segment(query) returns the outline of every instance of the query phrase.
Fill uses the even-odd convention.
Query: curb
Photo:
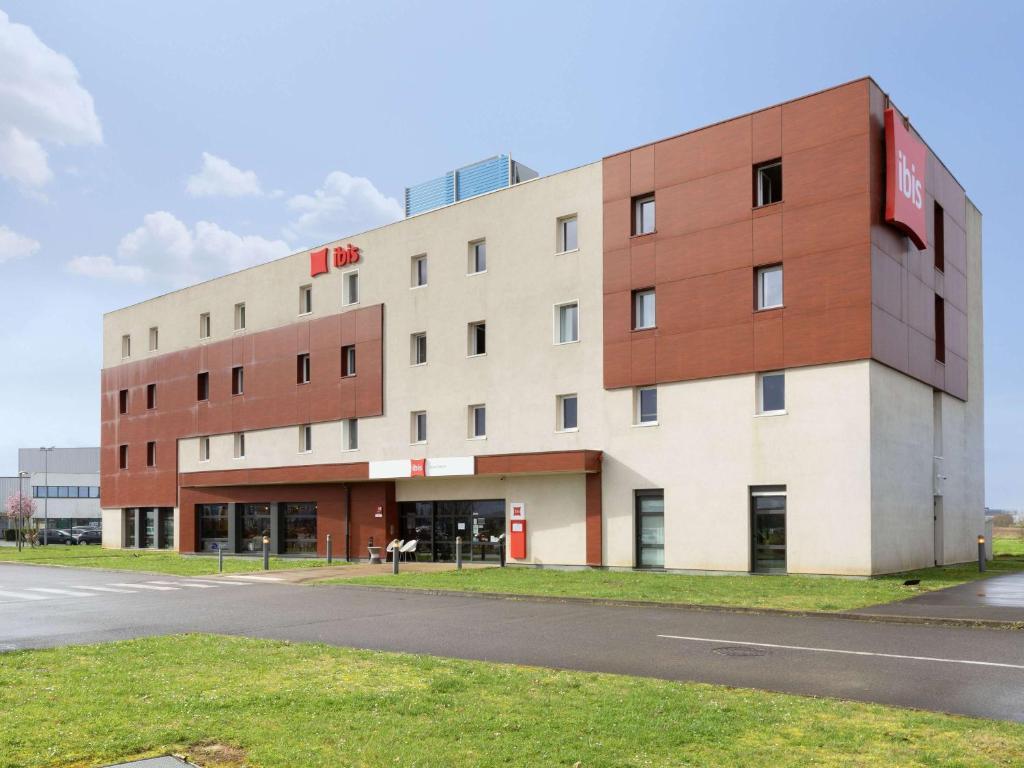
[[[677,603],[586,597],[535,595],[457,590],[426,589],[378,585],[333,583],[317,586],[336,586],[364,590],[380,590],[411,594],[425,594],[433,596],[449,596],[530,602],[594,605],[610,607],[637,608],[655,608],[694,612],[719,612],[801,618],[836,619],[884,623],[1012,630],[1024,630],[1024,621],[940,617],[844,612],[829,612],[736,606]]]

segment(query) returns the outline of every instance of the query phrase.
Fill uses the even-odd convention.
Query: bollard
[[[463,566],[462,557],[462,537],[460,536],[456,538],[455,546],[455,550],[456,562],[457,570],[461,571]]]
[[[270,537],[265,535],[263,538],[263,570],[269,570],[269,557],[270,549],[269,551]]]
[[[331,565],[333,561],[332,536],[329,532],[326,537],[326,544],[327,564]]]
[[[218,572],[223,574],[223,548],[218,546]]]
[[[399,573],[399,547],[397,546],[397,542],[393,542],[395,545],[392,550],[392,554],[393,574],[396,575]]]
[[[986,568],[985,535],[979,535],[977,539],[978,547],[978,566],[979,572],[985,572]]]
[[[504,568],[506,564],[505,536],[503,534],[500,538],[500,545],[499,549],[500,555],[500,567]]]

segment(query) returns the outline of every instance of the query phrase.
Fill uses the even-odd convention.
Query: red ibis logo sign
[[[328,256],[333,254],[333,261],[335,268],[339,268],[358,263],[360,259],[361,248],[349,244],[344,246],[336,246],[331,249],[327,247],[310,252],[310,273],[311,277],[328,272]]]
[[[924,250],[927,246],[927,234],[924,201],[926,158],[926,147],[912,135],[902,119],[896,114],[893,108],[885,110],[885,135],[887,162],[886,171],[887,180],[885,220],[907,234],[918,248]]]

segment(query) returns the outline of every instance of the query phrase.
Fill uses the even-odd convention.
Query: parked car
[[[43,544],[45,542],[49,544],[54,544],[77,545],[78,541],[69,531],[58,529],[48,529],[45,533],[41,530],[37,532],[37,544]]]
[[[101,530],[97,528],[82,528],[80,529],[72,529],[72,535],[76,540],[78,544],[101,544],[102,539]]]

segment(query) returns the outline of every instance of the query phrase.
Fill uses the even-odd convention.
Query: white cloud
[[[124,236],[118,245],[116,256],[79,256],[67,264],[69,271],[97,278],[135,282],[151,282],[173,287],[188,285],[288,255],[292,249],[283,240],[271,240],[255,235],[239,235],[208,221],[200,221],[191,229],[169,212],[158,211],[146,215],[141,226]]]
[[[102,130],[94,108],[92,96],[79,83],[78,71],[71,60],[42,43],[29,26],[11,22],[7,14],[0,10],[0,103],[0,174],[28,188],[40,188],[54,176],[49,167],[44,142],[59,145],[102,144]]]
[[[354,177],[342,171],[334,171],[327,176],[322,186],[311,195],[297,195],[290,198],[286,206],[298,216],[283,231],[290,240],[313,244],[323,242],[392,222],[402,217],[404,208],[398,201],[381,193],[370,180],[362,177]]]
[[[32,255],[39,249],[40,243],[33,239],[15,232],[4,225],[0,225],[0,263],[9,260]]]
[[[201,171],[189,177],[186,184],[186,192],[193,197],[214,196],[236,197],[245,196],[257,196],[262,194],[262,188],[255,171],[244,171],[232,165],[229,161],[206,152],[202,152],[203,164]]]

